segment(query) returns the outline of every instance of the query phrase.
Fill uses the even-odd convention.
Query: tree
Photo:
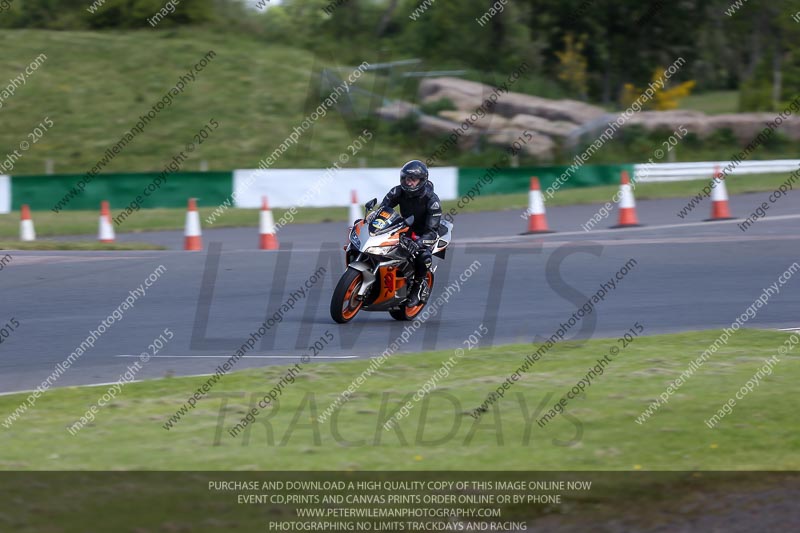
[[[390,0],[389,5],[383,14],[376,30],[376,34],[378,38],[383,36],[391,20],[398,5],[398,0]]]
[[[772,2],[754,2],[752,6],[746,6],[749,11],[741,10],[749,21],[749,30],[759,44],[751,51],[747,69],[741,74],[740,111],[777,111],[800,93],[800,54],[798,50],[800,43],[800,25],[789,17],[797,3],[789,0],[776,0]]]
[[[585,47],[586,35],[581,36],[581,38],[576,41],[572,33],[567,33],[564,37],[564,50],[560,52],[556,52],[556,55],[559,60],[558,77],[570,90],[584,100],[588,99],[587,90],[587,61],[583,54],[583,51]]]

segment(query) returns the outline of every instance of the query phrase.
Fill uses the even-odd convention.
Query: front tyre
[[[357,295],[360,288],[363,283],[363,274],[359,271],[352,268],[348,268],[340,279],[333,293],[330,308],[330,314],[334,321],[341,324],[346,323],[354,318],[363,305],[363,300],[357,299]]]

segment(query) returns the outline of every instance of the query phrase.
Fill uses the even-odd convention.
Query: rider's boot
[[[427,281],[427,275],[420,281],[415,280],[409,290],[410,296],[407,305],[409,307],[415,307],[427,301],[429,294],[429,289]]]

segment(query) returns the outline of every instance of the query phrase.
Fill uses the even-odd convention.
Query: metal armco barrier
[[[635,182],[664,182],[685,181],[701,179],[711,179],[716,166],[722,173],[732,161],[712,161],[706,162],[670,163],[656,164],[640,164],[634,165]],[[792,172],[800,167],[800,159],[793,159],[789,160],[751,161],[742,161],[726,175],[766,174],[771,173]]]

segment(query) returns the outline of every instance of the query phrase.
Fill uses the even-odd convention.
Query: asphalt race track
[[[182,232],[119,235],[118,240],[148,241],[169,246],[175,250],[135,252],[9,252],[13,260],[0,271],[2,302],[1,325],[13,318],[21,324],[0,346],[0,393],[35,388],[160,264],[167,270],[95,343],[57,382],[57,386],[112,382],[168,327],[175,336],[138,374],[138,379],[210,373],[234,352],[267,317],[274,314],[320,265],[328,274],[235,367],[242,368],[294,363],[310,343],[330,331],[336,338],[315,360],[323,363],[379,354],[398,337],[407,323],[396,322],[386,313],[361,313],[350,325],[336,325],[327,311],[333,287],[344,269],[342,248],[346,234],[342,223],[287,226],[280,232],[281,252],[256,251],[257,236],[255,228],[204,230],[204,253],[181,252]],[[616,222],[616,212],[589,233],[579,229],[600,206],[577,206],[548,209],[548,221],[557,234],[519,236],[526,224],[517,211],[456,215],[455,240],[446,261],[439,261],[433,298],[477,259],[481,265],[437,314],[425,323],[400,352],[456,349],[482,323],[491,331],[482,346],[531,341],[537,336],[549,337],[595,292],[633,258],[636,263],[602,302],[564,337],[603,337],[620,335],[639,320],[649,334],[727,327],[800,256],[800,213],[789,197],[771,206],[768,216],[743,233],[734,222],[701,223],[710,210],[707,201],[684,221],[676,216],[686,199],[638,202],[638,215],[645,228],[605,230]],[[798,326],[800,278],[785,285],[746,327],[787,328]],[[731,212],[745,218],[769,193],[732,197]]]

